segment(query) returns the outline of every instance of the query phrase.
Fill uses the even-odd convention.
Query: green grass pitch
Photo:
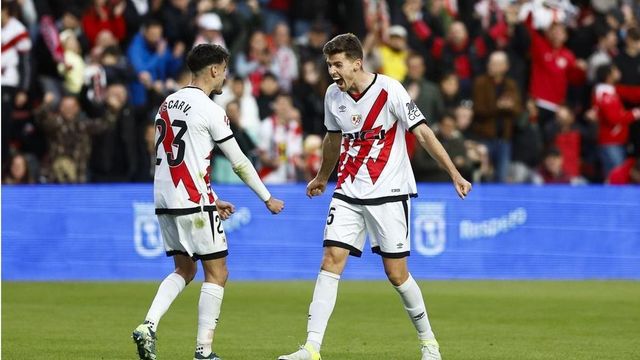
[[[559,282],[519,281],[428,281],[419,283],[426,298],[429,315],[445,360],[464,359],[581,359],[640,359],[640,282],[612,281]],[[135,348],[130,338],[131,332],[143,318],[156,290],[158,283],[2,283],[2,359],[135,359]],[[304,341],[307,310],[314,282],[230,282],[227,287],[220,321],[213,348],[226,360],[267,360],[292,351]],[[365,282],[341,281],[335,313],[329,324],[322,353],[325,360],[407,360],[420,358],[416,335],[397,294],[387,282]],[[195,340],[199,283],[195,282],[186,289],[159,324],[158,359],[191,359]]]

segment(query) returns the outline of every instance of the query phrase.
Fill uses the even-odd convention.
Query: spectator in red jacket
[[[640,158],[629,158],[623,162],[623,164],[613,169],[610,173],[606,182],[612,185],[619,185],[640,184]]]
[[[604,175],[607,176],[611,170],[621,164],[625,158],[625,144],[627,143],[629,131],[629,124],[636,120],[640,119],[640,108],[635,108],[631,110],[624,109],[621,96],[616,89],[615,85],[620,79],[620,71],[613,65],[602,65],[597,69],[596,74],[598,82],[594,90],[592,101],[592,105],[596,112],[599,125],[598,136],[599,154]]]
[[[531,14],[526,22],[531,39],[530,49],[531,53],[531,64],[530,93],[539,109],[539,121],[542,128],[546,127],[547,123],[552,120],[555,112],[560,104],[565,102],[569,83],[576,84],[583,83],[585,79],[586,62],[582,59],[577,60],[574,55],[565,45],[567,38],[567,32],[565,26],[560,23],[554,23],[544,32],[544,36],[533,28]]]
[[[554,122],[549,124],[545,130],[547,134],[545,137],[551,141],[550,145],[556,147],[562,155],[563,159],[563,171],[572,178],[580,176],[581,162],[582,136],[581,130],[575,122],[575,117],[572,111],[566,105],[561,105],[556,112]]]
[[[92,5],[84,14],[82,18],[82,26],[92,48],[99,33],[104,30],[110,31],[120,41],[124,40],[126,36],[126,24],[123,14],[126,8],[126,0],[94,0]]]

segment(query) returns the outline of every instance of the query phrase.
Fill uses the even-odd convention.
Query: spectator
[[[256,99],[259,111],[260,118],[264,119],[272,114],[273,110],[272,105],[280,91],[279,85],[275,76],[273,73],[268,72],[264,74],[262,78],[258,88],[259,94]]]
[[[248,78],[254,91],[253,95],[257,97],[259,86],[263,76],[268,72],[275,74],[279,71],[275,62],[273,62],[273,55],[268,46],[266,35],[261,31],[255,31],[250,37],[246,51],[237,55],[235,65],[235,71],[240,77]],[[273,79],[278,80],[273,74]]]
[[[14,107],[20,108],[26,105],[28,100],[28,90],[30,82],[31,71],[30,58],[31,42],[27,30],[21,22],[14,17],[15,9],[15,2],[3,0],[2,3],[1,15],[2,37],[2,53],[1,58],[2,74],[1,78],[2,88],[2,130],[2,153],[3,163],[9,153],[9,141],[13,135],[10,132],[10,122]]]
[[[633,184],[637,185],[640,184],[640,157],[635,158],[630,158],[626,160],[620,165],[612,170],[608,176],[607,183],[613,185],[629,185]]]
[[[460,84],[460,89],[462,96],[466,97],[470,96],[472,78],[477,71],[477,67],[478,58],[485,56],[484,49],[477,49],[471,41],[465,24],[459,21],[455,21],[449,26],[446,38],[442,38],[435,35],[425,22],[419,26],[415,24],[413,28],[419,38],[427,43],[429,48],[429,55],[433,57],[437,63],[436,68],[441,69],[443,73],[453,72],[458,76]]]
[[[4,177],[2,183],[6,185],[23,184],[34,184],[34,179],[30,172],[26,157],[22,154],[19,153],[12,155],[8,162],[8,166],[4,172]]]
[[[215,13],[206,13],[199,16],[198,21],[198,30],[193,47],[202,44],[210,44],[219,45],[226,48],[227,47],[224,39],[222,35],[222,23],[220,17]]]
[[[91,45],[82,27],[82,13],[81,9],[75,6],[69,6],[64,8],[64,10],[58,26],[59,32],[62,32],[66,30],[71,30],[80,44],[82,54],[88,54],[91,48]]]
[[[181,46],[182,47],[190,47],[194,42],[197,32],[195,19],[196,17],[196,9],[195,2],[187,0],[169,0],[164,2],[162,12],[162,20],[165,37],[171,47]]]
[[[414,53],[410,55],[407,60],[407,76],[403,84],[420,110],[425,114],[428,125],[432,126],[436,124],[444,114],[445,110],[442,95],[438,86],[425,78],[426,71],[425,62],[422,56]]]
[[[572,178],[580,177],[581,173],[582,133],[575,121],[575,116],[567,106],[563,105],[557,108],[555,122],[548,124],[546,131],[547,133],[546,139],[550,139],[551,146],[557,148],[562,155],[563,159],[563,172]]]
[[[479,76],[474,82],[473,93],[473,104],[475,116],[472,126],[472,131],[476,138],[486,145],[489,150],[491,160],[495,168],[494,181],[499,182],[505,182],[511,159],[511,140],[513,132],[513,124],[522,111],[521,99],[516,82],[512,79],[506,76],[509,64],[506,53],[500,51],[491,54],[487,68],[487,74]]]
[[[322,138],[318,135],[314,134],[310,134],[304,139],[303,146],[304,169],[303,171],[304,177],[304,181],[308,182],[312,180],[316,176],[320,169],[322,158]]]
[[[226,113],[229,120],[229,125],[240,148],[245,155],[250,159],[252,163],[256,163],[256,146],[253,140],[241,125],[243,116],[241,109],[240,103],[236,98],[227,103],[226,108]],[[214,164],[212,174],[213,182],[218,183],[235,184],[243,182],[233,170],[230,162],[225,158],[223,153],[216,147],[214,154]]]
[[[64,82],[64,90],[68,93],[78,95],[82,88],[84,81],[84,75],[86,66],[82,56],[80,44],[75,35],[71,30],[65,30],[60,33],[60,40],[64,50],[64,64],[62,63],[58,64],[58,72],[63,76]]]
[[[440,81],[440,88],[442,95],[445,107],[445,111],[453,111],[464,100],[460,92],[460,84],[458,76],[454,73],[448,73],[443,76]]]
[[[553,148],[546,153],[542,165],[538,171],[538,178],[533,182],[540,184],[571,184],[571,179],[563,170],[563,158],[561,153],[557,149]]]
[[[283,183],[296,181],[299,169],[302,168],[302,133],[299,120],[295,118],[297,110],[292,105],[291,97],[284,93],[279,93],[273,103],[273,114],[262,121],[259,136],[258,148],[260,163],[258,172],[264,183]]]
[[[262,30],[263,19],[260,7],[257,0],[247,0],[246,4],[249,10],[248,14],[241,14],[235,1],[215,1],[213,11],[219,15],[222,21],[222,33],[226,43],[233,57],[234,57],[246,47],[247,41],[251,34],[258,30]]]
[[[311,26],[305,36],[303,37],[298,45],[298,51],[300,62],[303,63],[307,61],[314,61],[318,63],[318,66],[324,66],[325,64],[324,56],[322,49],[328,40],[327,31],[327,27],[325,23],[321,21],[316,21]]]
[[[531,38],[531,45],[530,92],[538,107],[538,121],[543,129],[547,123],[551,121],[558,106],[566,102],[567,91],[569,83],[578,84],[583,82],[587,66],[584,60],[577,60],[572,52],[564,46],[567,39],[567,34],[565,26],[558,22],[552,23],[545,31],[543,36],[533,27],[534,17],[530,13],[526,20],[526,24]]]
[[[128,50],[127,54],[137,74],[137,80],[132,83],[130,88],[131,92],[131,101],[134,106],[146,109],[147,101],[147,92],[155,86],[158,87],[158,82],[162,83],[169,78],[176,75],[182,64],[182,56],[185,50],[184,46],[179,43],[171,50],[168,46],[166,41],[163,37],[163,26],[158,20],[150,19],[143,26],[141,32],[134,37]]]
[[[406,63],[409,52],[407,41],[407,32],[405,28],[399,25],[394,25],[389,28],[389,37],[387,43],[380,46],[377,49],[380,59],[381,65],[380,72],[397,80],[403,82],[407,73],[407,65]]]
[[[226,108],[227,104],[232,101],[237,101],[239,102],[242,115],[239,119],[240,125],[247,133],[254,142],[257,140],[257,136],[260,126],[261,119],[258,104],[255,98],[251,95],[250,84],[242,78],[238,76],[234,76],[230,81],[228,87],[223,90],[223,94],[216,96],[214,100],[222,107]],[[270,110],[265,113],[270,113]]]
[[[302,78],[295,84],[293,93],[297,104],[302,113],[302,128],[305,135],[311,134],[324,135],[325,131],[324,122],[324,95],[328,86],[326,78],[320,74],[321,70],[317,68],[316,62],[308,60],[302,64]]]
[[[622,100],[615,87],[620,79],[620,72],[614,65],[603,65],[597,69],[596,74],[598,83],[594,90],[592,105],[596,110],[599,125],[598,138],[599,152],[603,173],[606,177],[612,169],[618,166],[624,161],[625,155],[625,149],[624,147],[628,140],[629,128],[629,124],[636,120],[640,119],[640,108],[635,108],[631,110],[626,110],[623,105]]]
[[[617,48],[618,40],[617,35],[615,30],[604,25],[602,26],[596,27],[597,39],[596,51],[588,58],[588,69],[587,73],[589,81],[593,83],[596,81],[596,70],[599,66],[612,63],[612,58],[616,56],[618,52],[618,46]]]
[[[290,92],[292,89],[292,84],[298,77],[298,58],[291,46],[290,30],[286,23],[278,23],[274,28],[272,37],[275,48],[274,58],[273,60],[275,64],[274,68],[278,71],[276,74],[279,80],[280,87],[286,92]]]
[[[81,109],[77,97],[66,95],[62,98],[57,113],[51,107],[55,97],[51,94],[46,94],[43,105],[36,111],[36,116],[42,128],[47,135],[49,144],[48,163],[45,170],[48,175],[48,181],[56,183],[83,183],[87,181],[87,165],[91,151],[91,136],[102,132],[114,126],[117,118],[108,115],[103,119],[88,119]]]
[[[137,154],[136,123],[133,112],[128,103],[126,86],[122,84],[113,84],[106,89],[105,104],[105,121],[115,123],[92,138],[92,149],[90,162],[91,182],[131,182],[138,167]]]
[[[625,45],[624,50],[615,57],[615,64],[621,73],[621,77],[620,84],[633,85],[640,86],[640,66],[637,65],[640,64],[640,28],[635,27],[628,30],[625,39]]]
[[[436,136],[443,146],[460,172],[466,177],[471,175],[472,164],[467,155],[467,151],[464,144],[465,140],[461,133],[457,131],[455,118],[453,114],[447,113],[442,118],[439,123],[435,126],[435,131]],[[450,177],[444,169],[440,168],[437,162],[421,147],[417,147],[411,161],[415,177],[417,182],[446,182],[450,181]]]
[[[107,5],[107,0],[93,0],[92,6],[85,12],[82,18],[82,25],[90,46],[93,47],[96,41],[97,36],[101,31],[106,30],[110,31],[119,41],[124,41],[127,32],[126,23],[123,14],[126,8],[126,0],[116,0]]]

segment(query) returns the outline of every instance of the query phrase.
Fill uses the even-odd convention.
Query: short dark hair
[[[204,68],[210,65],[217,64],[221,64],[229,61],[229,52],[220,45],[200,44],[195,47],[191,50],[189,52],[186,59],[187,66],[192,73],[197,73]]]
[[[632,27],[628,29],[626,34],[627,38],[631,39],[632,41],[636,41],[640,40],[640,29],[639,29],[636,27]]]
[[[604,64],[597,67],[596,72],[596,81],[599,83],[604,83],[608,80],[607,79],[612,72],[614,68],[615,67],[611,64]]]
[[[334,54],[345,53],[346,57],[352,60],[362,59],[364,58],[362,45],[359,39],[354,34],[350,33],[345,33],[347,34],[342,34],[335,37],[325,44],[323,48],[323,52],[325,56],[336,55]]]
[[[163,24],[163,22],[159,19],[155,17],[150,17],[143,21],[143,27],[145,31],[154,26],[164,27]]]

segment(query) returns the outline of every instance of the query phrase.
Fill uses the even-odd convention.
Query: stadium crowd
[[[640,2],[633,0],[483,0],[477,1],[431,0],[2,0],[2,183],[151,182],[155,165],[154,115],[166,95],[190,83],[183,59],[190,48],[201,43],[221,44],[232,53],[224,93],[214,98],[226,111],[237,142],[254,163],[266,184],[311,180],[319,168],[324,117],[323,96],[330,82],[321,48],[335,34],[352,31],[364,44],[367,70],[385,74],[402,82],[465,177],[476,182],[527,183],[640,183]],[[447,173],[407,135],[416,181],[428,182],[448,181]],[[214,156],[212,180],[216,183],[240,182],[221,153]]]

